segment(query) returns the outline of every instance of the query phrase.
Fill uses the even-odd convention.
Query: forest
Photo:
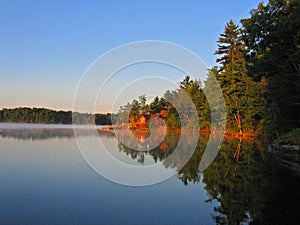
[[[235,132],[241,136],[245,134],[266,135],[277,138],[300,127],[300,120],[299,116],[300,108],[300,16],[300,1],[271,0],[266,4],[260,3],[257,8],[250,11],[250,17],[242,19],[239,24],[231,20],[226,23],[224,30],[217,41],[217,48],[214,53],[217,57],[216,66],[209,69],[206,80],[202,82],[187,75],[181,82],[177,90],[167,90],[162,98],[157,97],[147,105],[145,95],[140,96],[138,100],[135,100],[120,108],[118,122],[123,122],[126,117],[133,121],[139,113],[157,113],[162,109],[168,108],[168,116],[165,122],[169,129],[185,128],[192,129],[197,125],[194,118],[199,117],[200,129],[211,129],[211,114],[218,111],[218,108],[209,106],[205,94],[205,90],[212,81],[212,77],[216,77],[223,94],[226,107],[226,131]],[[184,117],[180,118],[174,106],[167,99],[178,105],[186,108]],[[196,113],[186,103],[186,96],[182,93],[188,93],[196,108]]]
[[[109,113],[105,114],[79,113],[75,112],[73,114],[73,122],[72,119],[72,111],[57,111],[49,109],[44,108],[40,108],[18,107],[20,108],[9,109],[3,108],[0,112],[0,122],[4,122],[27,123],[33,123],[56,124],[86,124],[107,125],[111,125],[111,118],[115,116],[115,115]]]

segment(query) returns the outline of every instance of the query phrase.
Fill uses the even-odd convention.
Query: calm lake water
[[[72,126],[56,125],[44,125],[0,124],[0,224],[292,224],[298,221],[300,196],[300,180],[298,175],[286,169],[277,163],[267,154],[264,142],[260,140],[251,140],[225,139],[214,161],[203,172],[199,172],[199,165],[208,140],[208,136],[200,136],[192,156],[184,165],[180,165],[181,159],[185,157],[186,151],[185,145],[181,146],[182,150],[174,153],[179,141],[180,134],[169,132],[154,150],[136,151],[119,142],[113,133],[100,131],[96,134],[90,130],[94,127],[83,127],[77,135],[83,142],[92,143],[91,148],[100,146],[92,146],[100,138],[105,144],[105,148],[117,159],[129,165],[145,167],[151,165],[160,164],[158,172],[163,173],[168,170],[175,171],[175,175],[165,181],[152,185],[137,187],[121,185],[106,179],[94,171],[83,158],[79,150],[73,133]],[[149,134],[142,132],[133,134],[141,142],[135,143],[143,146],[150,146],[146,141]],[[192,135],[186,133],[181,135],[184,143],[188,143]],[[122,133],[121,138],[130,142],[131,138]],[[111,165],[107,164],[106,169],[116,170]]]

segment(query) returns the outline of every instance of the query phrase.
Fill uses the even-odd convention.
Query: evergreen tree
[[[154,113],[160,113],[161,110],[166,109],[167,109],[168,105],[168,103],[164,98],[160,98],[157,96],[156,96],[153,101],[149,104],[149,109]]]
[[[206,110],[208,105],[207,100],[203,91],[203,89],[201,81],[197,79],[191,80],[190,76],[186,76],[180,83],[180,90],[182,90],[186,92],[193,102],[195,106],[197,111],[200,124],[200,128],[207,129],[207,114]]]
[[[214,71],[219,82],[224,95],[225,102],[227,109],[227,128],[230,130],[238,130],[241,136],[245,132],[250,132],[252,133],[256,130],[257,120],[262,120],[261,111],[253,105],[256,101],[261,103],[257,105],[263,106],[263,102],[258,90],[259,85],[256,85],[252,79],[248,77],[245,57],[246,49],[245,45],[242,40],[242,33],[240,28],[231,19],[225,26],[224,33],[220,35],[218,42],[218,48],[215,53],[220,56],[217,60],[221,65],[217,71]]]
[[[206,101],[205,103],[205,107],[203,112],[207,126],[207,128],[209,128],[215,130],[225,130],[226,119],[226,109],[224,109],[224,104],[225,104],[223,95],[221,91],[218,91],[220,87],[216,78],[218,74],[218,67],[214,67],[208,71],[208,75],[207,78],[204,83],[205,85],[204,91],[206,98],[211,102]],[[212,124],[215,124],[216,127],[211,127]]]
[[[257,9],[251,11],[251,17],[241,21],[244,27],[244,39],[246,44],[249,49],[249,54],[247,54],[247,59],[249,63],[249,70],[251,77],[258,81],[266,77],[268,93],[267,99],[269,108],[272,110],[272,115],[273,123],[277,136],[293,128],[300,127],[300,120],[299,116],[300,106],[300,12],[300,0],[270,0],[268,4],[259,4]]]

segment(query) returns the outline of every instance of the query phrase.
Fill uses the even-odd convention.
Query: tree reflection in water
[[[149,148],[150,144],[147,139],[150,134],[147,130],[143,131],[132,131],[133,136],[128,135],[124,132],[120,131],[117,135],[119,139],[118,147],[120,152],[123,152],[130,156],[133,159],[137,159],[138,163],[144,164],[144,160],[146,155],[148,155],[152,157],[155,163],[160,162],[167,158],[171,154],[172,154],[177,145],[179,138],[180,134],[175,132],[168,132],[162,142],[156,140],[161,140],[164,133],[156,133],[152,141],[155,143],[151,143],[151,146],[158,146],[153,149]],[[144,149],[144,151],[138,151],[126,146],[132,146],[136,149]]]
[[[216,224],[238,224],[242,223],[257,224],[285,224],[296,221],[297,217],[296,207],[292,207],[300,200],[299,188],[300,188],[299,176],[295,176],[291,171],[283,168],[268,155],[264,141],[250,138],[246,139],[226,138],[223,142],[220,150],[213,163],[200,174],[199,165],[208,141],[208,135],[200,135],[197,146],[192,156],[183,167],[181,158],[186,156],[190,138],[194,134],[186,133],[167,132],[163,142],[159,143],[156,148],[149,151],[138,151],[130,149],[123,144],[119,143],[119,150],[129,155],[134,159],[138,158],[138,161],[143,164],[145,155],[150,155],[156,162],[161,160],[166,168],[174,168],[178,170],[179,179],[185,184],[201,182],[204,184],[209,197],[206,202],[209,203],[213,201],[219,202],[219,206],[214,208],[213,218]],[[177,151],[173,154],[181,134],[186,146],[182,146],[181,151]],[[133,135],[140,138],[142,146],[146,142],[148,133],[142,134],[137,132]]]
[[[244,140],[240,139],[225,139],[220,151],[216,159],[207,170],[204,171],[203,176],[203,181],[206,185],[205,188],[210,197],[208,201],[216,200],[220,203],[219,207],[215,208],[215,213],[214,218],[217,224],[234,224],[242,222],[250,222],[253,218],[259,215],[264,203],[264,197],[263,197],[266,184],[265,173],[262,163],[265,157],[265,153],[259,146],[256,141],[249,139]]]
[[[123,142],[132,142],[137,148],[142,147],[143,151],[134,150],[119,142],[118,145],[119,151],[129,156],[133,159],[137,159],[139,164],[144,164],[145,156],[153,158],[154,163],[161,162],[167,168],[173,168],[177,169],[179,179],[186,185],[194,183],[202,182],[208,195],[207,204],[214,201],[220,203],[214,209],[212,216],[217,224],[238,224],[242,223],[257,224],[297,224],[298,220],[298,205],[300,201],[300,175],[289,170],[278,163],[267,153],[265,145],[263,141],[250,139],[225,139],[217,156],[210,166],[201,173],[199,169],[199,165],[206,147],[208,139],[208,135],[200,135],[196,149],[191,149],[191,143],[195,137],[193,133],[187,133],[167,132],[162,142],[160,142],[162,134],[157,134],[157,139],[153,138],[154,143],[149,143],[149,133],[137,131],[133,133],[135,138],[129,137],[125,134],[121,135]],[[0,136],[4,138],[8,138],[28,140],[32,141],[56,138],[74,138],[73,129],[6,129],[0,128]],[[108,138],[115,143],[115,134],[112,132],[102,131],[98,130],[99,136]],[[82,129],[82,136],[94,136],[94,132]],[[179,150],[175,150],[179,142],[180,136],[183,140]],[[151,150],[146,147],[154,144],[158,147]],[[184,159],[189,158],[191,150],[195,150],[186,164]]]

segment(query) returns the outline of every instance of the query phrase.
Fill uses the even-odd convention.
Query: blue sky
[[[0,78],[1,82],[0,91],[0,108],[6,107],[33,106],[67,110],[71,109],[75,90],[78,83],[84,72],[94,60],[109,50],[125,43],[143,40],[160,40],[172,42],[183,46],[191,50],[201,57],[210,67],[215,65],[215,57],[213,53],[216,49],[216,41],[223,30],[225,23],[231,19],[237,22],[242,18],[248,17],[251,9],[255,8],[260,1],[255,0],[203,1],[173,1],[169,0],[155,1],[72,1],[32,1],[0,0]],[[98,105],[96,111],[107,112],[111,109],[103,105]]]

